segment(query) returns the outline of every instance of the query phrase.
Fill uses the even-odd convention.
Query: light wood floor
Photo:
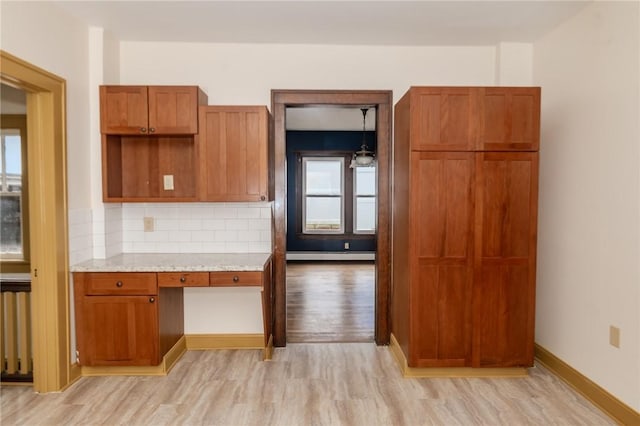
[[[495,379],[403,379],[388,347],[378,347],[371,343],[343,343],[339,344],[293,344],[275,350],[273,361],[261,362],[261,350],[188,351],[167,377],[83,377],[62,393],[36,394],[29,387],[1,387],[0,392],[0,421],[1,425],[234,425],[395,425],[614,425],[612,421],[542,367],[533,368],[528,378]]]
[[[287,342],[374,342],[374,312],[375,266],[373,262],[352,263],[348,262],[287,262]]]

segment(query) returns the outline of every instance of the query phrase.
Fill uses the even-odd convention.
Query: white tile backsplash
[[[79,263],[93,258],[93,230],[92,213],[90,209],[72,209],[68,211],[69,252],[69,260],[71,264]]]
[[[121,223],[121,240],[122,252],[128,253],[143,252],[157,253],[162,252],[198,253],[207,252],[217,253],[226,252],[271,252],[271,203],[186,203],[162,204],[158,203],[124,204],[122,206]],[[143,217],[152,217],[154,221],[154,232],[143,232]]]

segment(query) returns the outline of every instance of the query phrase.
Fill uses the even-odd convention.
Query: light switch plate
[[[620,347],[620,330],[619,328],[614,326],[610,326],[610,330],[609,341],[610,345],[615,347],[618,348]]]
[[[174,176],[172,175],[163,175],[163,182],[164,190],[174,190]]]

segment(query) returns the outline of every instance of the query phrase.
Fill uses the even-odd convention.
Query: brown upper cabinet
[[[196,134],[198,130],[198,105],[207,105],[207,95],[196,86],[100,86],[101,133],[105,134],[134,135],[169,135]]]
[[[200,131],[197,137],[200,149],[200,201],[226,201],[231,202],[254,201],[265,201],[269,199],[268,176],[269,125],[270,119],[269,112],[265,106],[202,106],[200,110]]]
[[[410,131],[411,149],[426,151],[468,151],[474,148],[476,133],[475,128],[476,124],[478,91],[474,88],[464,87],[414,87],[402,98],[409,98],[399,102],[411,110],[401,116],[403,120],[410,120]]]
[[[540,107],[540,87],[412,87],[399,102],[402,112],[398,119],[406,121],[412,150],[425,151],[537,151],[539,144]]]
[[[197,201],[198,169],[197,165],[198,151],[195,136],[198,131],[198,105],[207,103],[207,96],[197,86],[100,86],[102,144],[103,198],[105,202],[116,202]]]
[[[477,151],[537,151],[539,147],[540,111],[540,87],[488,87],[477,89],[479,93],[480,110],[478,130]]]

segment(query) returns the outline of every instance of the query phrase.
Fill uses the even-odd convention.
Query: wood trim
[[[538,362],[556,375],[575,390],[615,420],[624,425],[640,425],[640,413],[627,405],[608,392],[542,346],[537,343],[535,345],[535,357]]]
[[[81,366],[81,376],[120,376],[124,375],[139,376],[162,376],[168,374],[185,352],[187,348],[185,336],[182,336],[163,358],[160,364],[156,366]]]
[[[28,176],[30,187],[29,207],[30,213],[30,236],[32,283],[32,320],[34,387],[35,392],[46,392],[57,391],[67,386],[70,380],[69,270],[67,214],[66,154],[66,80],[18,58],[0,49],[0,79],[3,83],[27,91]]]
[[[393,334],[390,335],[390,349],[398,364],[403,377],[408,378],[511,378],[528,377],[528,369],[517,367],[509,368],[477,368],[467,367],[425,368],[418,368],[408,367],[407,360],[398,342]]]
[[[273,170],[274,194],[274,282],[275,313],[274,345],[278,347],[286,346],[286,163],[286,137],[285,116],[286,106],[335,105],[360,106],[371,105],[377,107],[376,122],[378,177],[378,219],[376,261],[375,339],[378,345],[389,345],[390,327],[390,311],[389,307],[391,287],[390,271],[391,247],[391,177],[391,128],[392,92],[388,90],[271,90],[273,122],[274,166]]]
[[[186,343],[186,349],[191,350],[230,349],[264,349],[264,334],[194,334],[190,335],[185,335]]]

